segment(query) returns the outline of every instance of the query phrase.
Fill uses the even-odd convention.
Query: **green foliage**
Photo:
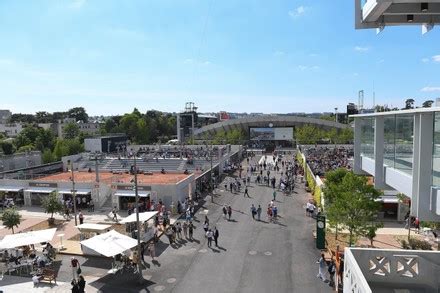
[[[376,216],[380,209],[380,204],[375,200],[382,194],[372,186],[368,184],[366,177],[356,175],[349,171],[342,179],[339,185],[331,187],[334,189],[329,191],[335,193],[331,197],[330,203],[326,208],[328,220],[333,223],[337,223],[350,232],[350,245],[353,244],[354,237],[361,235],[366,235],[369,229],[371,228]]]
[[[51,163],[56,161],[56,157],[55,156],[50,149],[45,149],[42,155],[42,158],[43,164]]]
[[[377,229],[384,227],[382,223],[376,223],[372,222],[374,223],[369,223],[371,224],[367,226],[364,236],[368,238],[370,241],[370,246],[373,247],[373,243],[374,239],[377,235],[376,234]]]
[[[79,134],[80,133],[79,126],[75,123],[69,123],[65,125],[63,129],[63,135],[65,139],[72,139],[76,138]]]
[[[46,213],[51,214],[51,218],[53,218],[53,214],[56,213],[60,213],[64,211],[64,208],[60,201],[58,197],[58,193],[57,192],[53,192],[48,195],[48,196],[43,198],[42,201],[42,206]]]
[[[295,128],[295,138],[299,144],[315,144],[324,141],[339,144],[350,143],[353,139],[353,130],[349,128],[339,129],[333,128],[328,130],[322,129],[313,125],[306,124]]]
[[[14,145],[11,142],[7,141],[0,141],[0,151],[1,151],[6,155],[10,155],[14,153],[15,149]]]
[[[221,131],[217,132],[212,139],[214,145],[215,144],[239,144],[243,142],[246,138],[246,135],[242,130],[236,129],[227,132],[223,131]]]
[[[401,245],[403,249],[420,250],[432,250],[431,244],[429,242],[415,238],[410,238],[408,242],[406,240],[402,239],[401,241]]]
[[[88,115],[83,107],[76,107],[69,110],[68,109],[67,116],[70,118],[75,118],[76,122],[81,121],[85,123],[88,122]]]
[[[0,219],[2,220],[4,226],[12,230],[13,235],[14,233],[14,227],[18,227],[21,222],[22,219],[21,216],[18,211],[14,208],[7,208],[9,209],[5,209]]]
[[[35,147],[31,144],[23,146],[21,146],[17,151],[18,153],[29,152],[35,150]]]
[[[72,155],[80,153],[84,151],[84,145],[80,143],[79,139],[57,139],[57,141],[53,152],[53,156],[54,156],[56,160],[59,160],[64,156]]]

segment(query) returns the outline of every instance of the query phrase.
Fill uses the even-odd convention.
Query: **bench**
[[[53,280],[56,285],[56,280],[57,276],[56,272],[52,269],[44,268],[42,272],[42,274],[40,278],[40,282],[44,281],[48,281],[51,284]]]

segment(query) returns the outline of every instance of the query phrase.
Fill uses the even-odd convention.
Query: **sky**
[[[92,115],[111,115],[131,112],[135,106],[143,112],[149,109],[173,112],[182,110],[187,102],[194,102],[201,112],[216,112],[220,111],[278,113],[303,112],[333,112],[336,106],[342,112],[348,102],[357,102],[358,90],[365,90],[364,106],[373,106],[373,90],[378,104],[403,107],[405,99],[414,98],[417,105],[440,96],[440,27],[423,36],[420,26],[388,27],[378,36],[375,30],[354,30],[354,1],[302,0],[116,0],[36,0],[30,1],[0,0],[0,107],[14,112],[31,113],[38,111],[63,111],[81,105]]]

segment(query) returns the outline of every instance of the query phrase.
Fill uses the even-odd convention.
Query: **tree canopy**
[[[14,234],[14,227],[18,227],[21,222],[22,218],[18,211],[14,208],[7,208],[9,209],[5,209],[0,217],[3,223],[3,225],[9,229],[11,229],[13,234]]]

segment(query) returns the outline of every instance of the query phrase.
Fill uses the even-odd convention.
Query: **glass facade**
[[[374,118],[372,117],[368,117],[360,119],[361,125],[361,155],[365,157],[372,158],[374,158]]]
[[[407,173],[412,174],[413,161],[413,155],[414,121],[414,117],[411,113],[410,115],[396,115],[395,120],[395,145],[394,168],[400,170],[401,170]]]
[[[436,186],[440,186],[440,112],[435,112],[434,117],[434,124],[433,145],[433,157],[432,178],[432,185]]]
[[[394,168],[395,148],[395,132],[396,122],[395,115],[391,116],[385,116],[384,119],[384,165],[386,165]]]

